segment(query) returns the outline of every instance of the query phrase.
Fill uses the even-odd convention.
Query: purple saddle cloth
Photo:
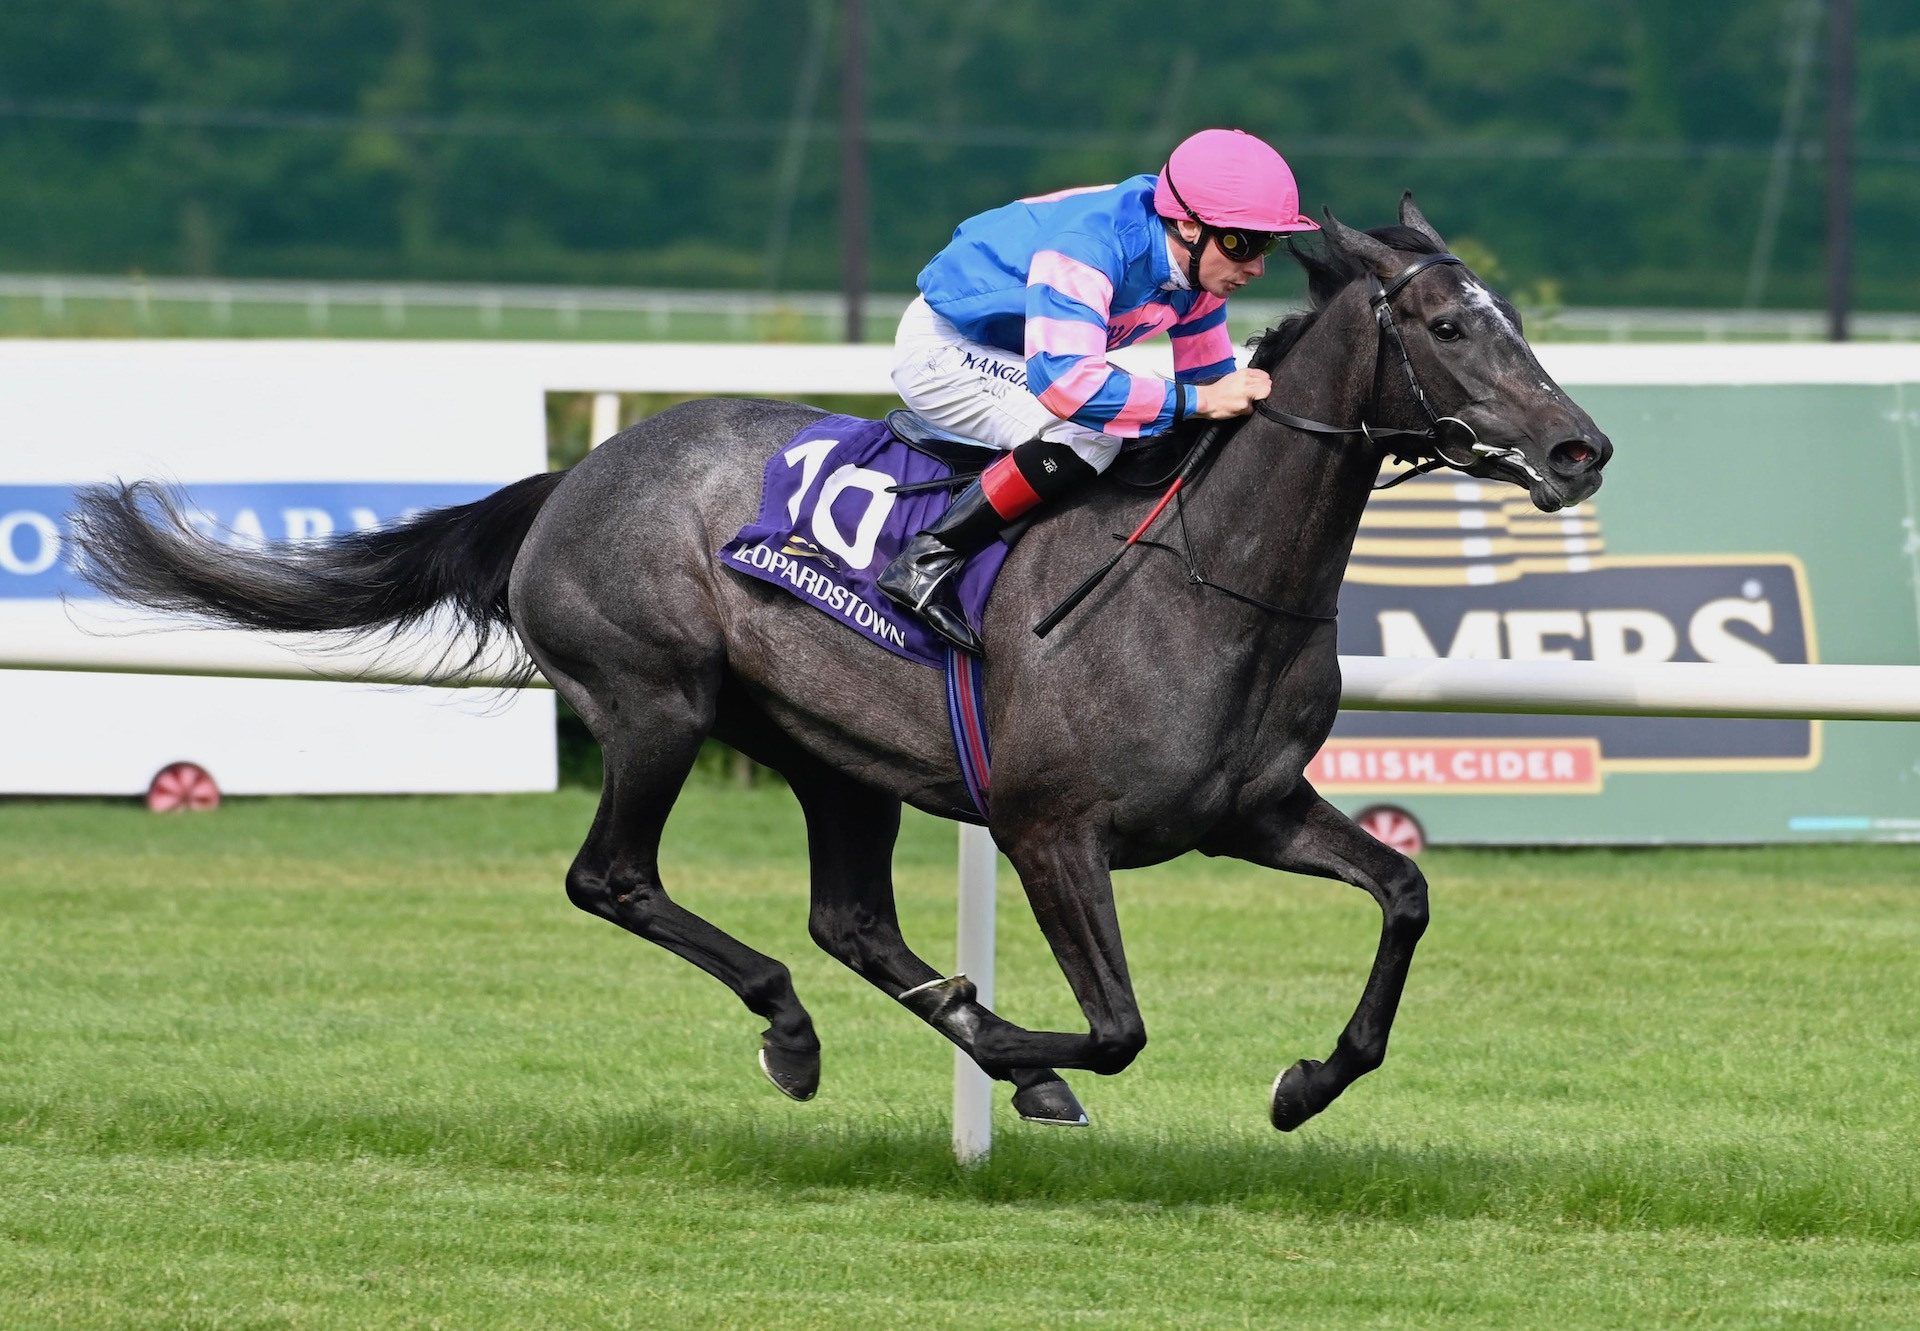
[[[914,535],[937,521],[952,500],[949,489],[895,495],[890,488],[950,476],[951,467],[902,443],[883,422],[830,414],[796,435],[767,462],[758,517],[717,552],[724,565],[784,589],[895,654],[941,670],[947,667],[948,645],[910,613],[892,603],[875,587],[876,578]],[[975,630],[1009,547],[997,541],[970,559],[958,577],[959,603]]]

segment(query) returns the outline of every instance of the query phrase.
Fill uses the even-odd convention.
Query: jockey
[[[1272,387],[1263,370],[1236,370],[1224,299],[1265,271],[1264,258],[1280,234],[1318,229],[1300,210],[1296,180],[1278,151],[1243,131],[1210,128],[1177,145],[1160,174],[1018,201],[966,220],[917,278],[920,293],[899,324],[893,380],[900,397],[925,420],[1006,452],[961,492],[942,518],[910,542],[879,578],[878,586],[960,649],[979,655],[982,646],[958,609],[953,574],[1015,519],[1107,469],[1128,439],[1168,432],[1188,417],[1223,419],[1246,414]],[[1127,373],[1109,364],[1105,353],[1164,331],[1173,342],[1175,379]]]

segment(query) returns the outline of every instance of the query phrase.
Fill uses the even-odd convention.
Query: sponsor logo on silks
[[[1790,554],[1626,556],[1608,555],[1594,506],[1544,515],[1514,488],[1458,478],[1422,478],[1374,497],[1359,530],[1342,596],[1338,649],[1345,654],[1413,658],[1753,663],[1817,661],[1812,610],[1803,566]],[[1672,771],[1799,771],[1819,765],[1820,722],[1710,718],[1480,716],[1344,712],[1308,776],[1329,793],[1598,793],[1607,774]]]
[[[1024,368],[988,356],[966,352],[962,354],[964,367],[984,375],[1024,387],[1028,384]]]
[[[741,565],[785,582],[829,612],[872,636],[903,648],[907,645],[906,634],[896,623],[849,588],[834,580],[829,574],[763,544],[757,544],[727,552],[727,557]]]
[[[311,541],[386,525],[428,509],[469,502],[494,490],[492,485],[459,483],[321,482],[280,482],[276,483],[208,483],[185,486],[187,523],[195,530],[221,543],[244,548],[259,548],[278,543]],[[80,576],[68,519],[76,487],[71,485],[0,485],[0,600],[98,596]]]
[[[842,567],[830,554],[814,542],[803,536],[791,534],[779,552],[791,558],[815,559],[829,569],[839,571]]]

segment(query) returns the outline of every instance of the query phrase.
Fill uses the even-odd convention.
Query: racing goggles
[[[1188,204],[1173,181],[1170,162],[1163,172],[1163,177],[1174,199],[1192,220],[1202,227],[1201,246],[1207,235],[1213,236],[1220,251],[1229,259],[1238,263],[1251,263],[1262,258],[1272,250],[1280,233],[1236,227],[1220,227],[1206,221]],[[1192,251],[1197,262],[1198,247]]]
[[[1222,228],[1208,227],[1214,236],[1219,249],[1229,259],[1237,263],[1250,263],[1262,258],[1272,251],[1280,233],[1239,228]]]

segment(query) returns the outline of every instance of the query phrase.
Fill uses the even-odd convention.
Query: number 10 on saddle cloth
[[[883,422],[830,414],[795,435],[766,465],[758,517],[717,552],[729,568],[784,589],[890,651],[934,668],[947,667],[948,646],[916,618],[884,598],[874,580],[913,535],[941,517],[951,497],[943,488],[895,495],[891,487],[937,480],[951,474],[949,466],[901,443]],[[959,575],[959,602],[975,628],[1009,548],[997,541],[971,559]]]

